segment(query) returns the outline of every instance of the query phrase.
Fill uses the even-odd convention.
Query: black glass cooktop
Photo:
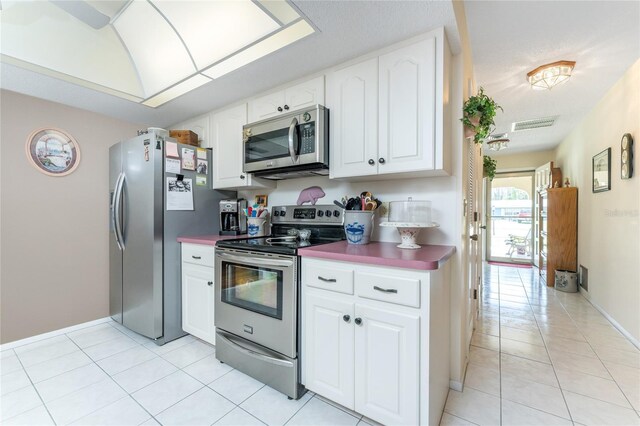
[[[216,246],[226,248],[240,249],[263,252],[283,254],[296,255],[299,248],[309,247],[338,241],[342,238],[335,239],[323,238],[312,238],[308,240],[301,240],[297,238],[291,239],[285,239],[275,236],[250,238],[226,240],[221,240],[217,242]]]

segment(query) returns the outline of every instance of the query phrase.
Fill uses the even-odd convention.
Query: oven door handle
[[[292,367],[293,363],[289,361],[280,359],[252,350],[241,345],[228,337],[228,334],[217,330],[216,332],[217,338],[219,338],[232,347],[242,353],[253,358],[268,362],[272,364],[277,365],[288,367]]]
[[[232,261],[239,262],[252,265],[267,266],[274,266],[289,267],[293,266],[293,261],[284,260],[266,259],[253,258],[251,257],[238,256],[226,253],[216,252],[216,256]]]
[[[299,138],[297,132],[298,120],[294,116],[289,127],[288,138],[288,145],[289,153],[293,163],[296,163],[298,159],[298,152]],[[295,140],[295,147],[294,144],[294,138]]]

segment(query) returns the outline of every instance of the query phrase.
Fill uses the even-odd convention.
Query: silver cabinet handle
[[[378,286],[374,286],[373,288],[378,291],[386,293],[398,293],[398,290],[396,289],[385,289]]]
[[[195,259],[201,259],[201,256],[193,256],[192,254],[192,258]]]
[[[295,163],[298,159],[297,150],[297,146],[294,145],[294,136],[296,140],[295,145],[298,145],[298,138],[296,132],[296,128],[298,124],[298,120],[294,116],[289,127],[288,139],[288,143],[289,153],[293,163]]]
[[[334,283],[338,281],[334,278],[325,278],[321,276],[316,277],[323,282]]]

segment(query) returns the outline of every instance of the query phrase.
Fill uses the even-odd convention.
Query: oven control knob
[[[331,217],[331,210],[328,210],[328,208],[325,212],[325,213],[327,217]]]
[[[333,212],[333,216],[335,217],[339,217],[340,215],[340,211],[336,210]]]
[[[320,210],[317,213],[318,217],[323,217],[324,215],[324,211]]]
[[[285,210],[281,210],[280,212],[280,216],[283,217],[284,217],[286,213]]]
[[[280,216],[280,212],[278,211],[274,211],[273,214],[275,217]]]

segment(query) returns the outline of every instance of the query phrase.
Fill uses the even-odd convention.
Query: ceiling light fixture
[[[491,135],[484,141],[487,143],[488,148],[494,151],[499,151],[505,148],[507,148],[510,141],[507,137],[507,133]]]
[[[551,89],[557,85],[567,81],[571,75],[573,69],[575,65],[575,61],[567,61],[563,60],[541,66],[527,73],[527,78],[533,89],[538,90]]]

